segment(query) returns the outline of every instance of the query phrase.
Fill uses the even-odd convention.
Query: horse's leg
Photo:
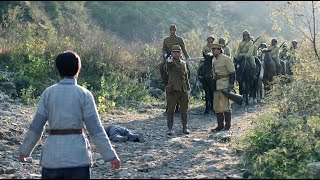
[[[206,105],[204,114],[209,114],[210,106],[209,102],[210,104],[210,100],[209,93],[210,95],[209,90],[209,89],[208,85],[204,83],[203,86],[203,88],[205,92],[205,107]]]
[[[262,92],[263,94],[262,83],[262,79],[259,79],[258,84],[258,90],[257,91],[259,95],[258,102],[260,103],[262,98],[263,98]]]

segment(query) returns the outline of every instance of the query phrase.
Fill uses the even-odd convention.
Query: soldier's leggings
[[[215,113],[231,112],[231,106],[229,100],[221,91],[222,90],[217,90],[219,91],[214,91],[214,109]]]
[[[189,100],[189,96],[187,92],[177,91],[172,92],[174,93],[166,93],[167,107],[168,108],[167,113],[169,114],[173,114],[175,110],[177,102],[179,103],[180,107],[180,113],[187,113]]]

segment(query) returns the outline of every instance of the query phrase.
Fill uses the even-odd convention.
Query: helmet
[[[207,38],[207,41],[210,37],[211,38],[214,40],[215,39],[213,35],[209,35]]]
[[[247,35],[250,36],[250,35],[249,31],[245,30],[244,32],[243,30],[243,36]]]
[[[293,40],[292,43],[293,45],[293,43],[297,44],[297,40]]]
[[[273,41],[275,43],[279,42],[277,40],[277,38],[272,38],[271,42],[273,45]]]
[[[221,44],[225,42],[225,39],[222,37],[220,37],[219,40],[219,44]]]
[[[260,48],[267,48],[267,44],[265,43],[261,43],[259,47]]]

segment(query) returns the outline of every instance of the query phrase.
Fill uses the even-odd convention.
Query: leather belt
[[[229,78],[229,75],[216,75],[215,77],[216,81],[218,79],[225,78]]]
[[[76,134],[82,134],[82,129],[53,129],[46,131],[51,135],[61,135]]]

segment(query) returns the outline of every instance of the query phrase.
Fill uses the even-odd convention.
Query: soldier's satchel
[[[173,87],[173,85],[169,84],[165,87],[166,92],[169,93],[173,93],[174,92]]]

